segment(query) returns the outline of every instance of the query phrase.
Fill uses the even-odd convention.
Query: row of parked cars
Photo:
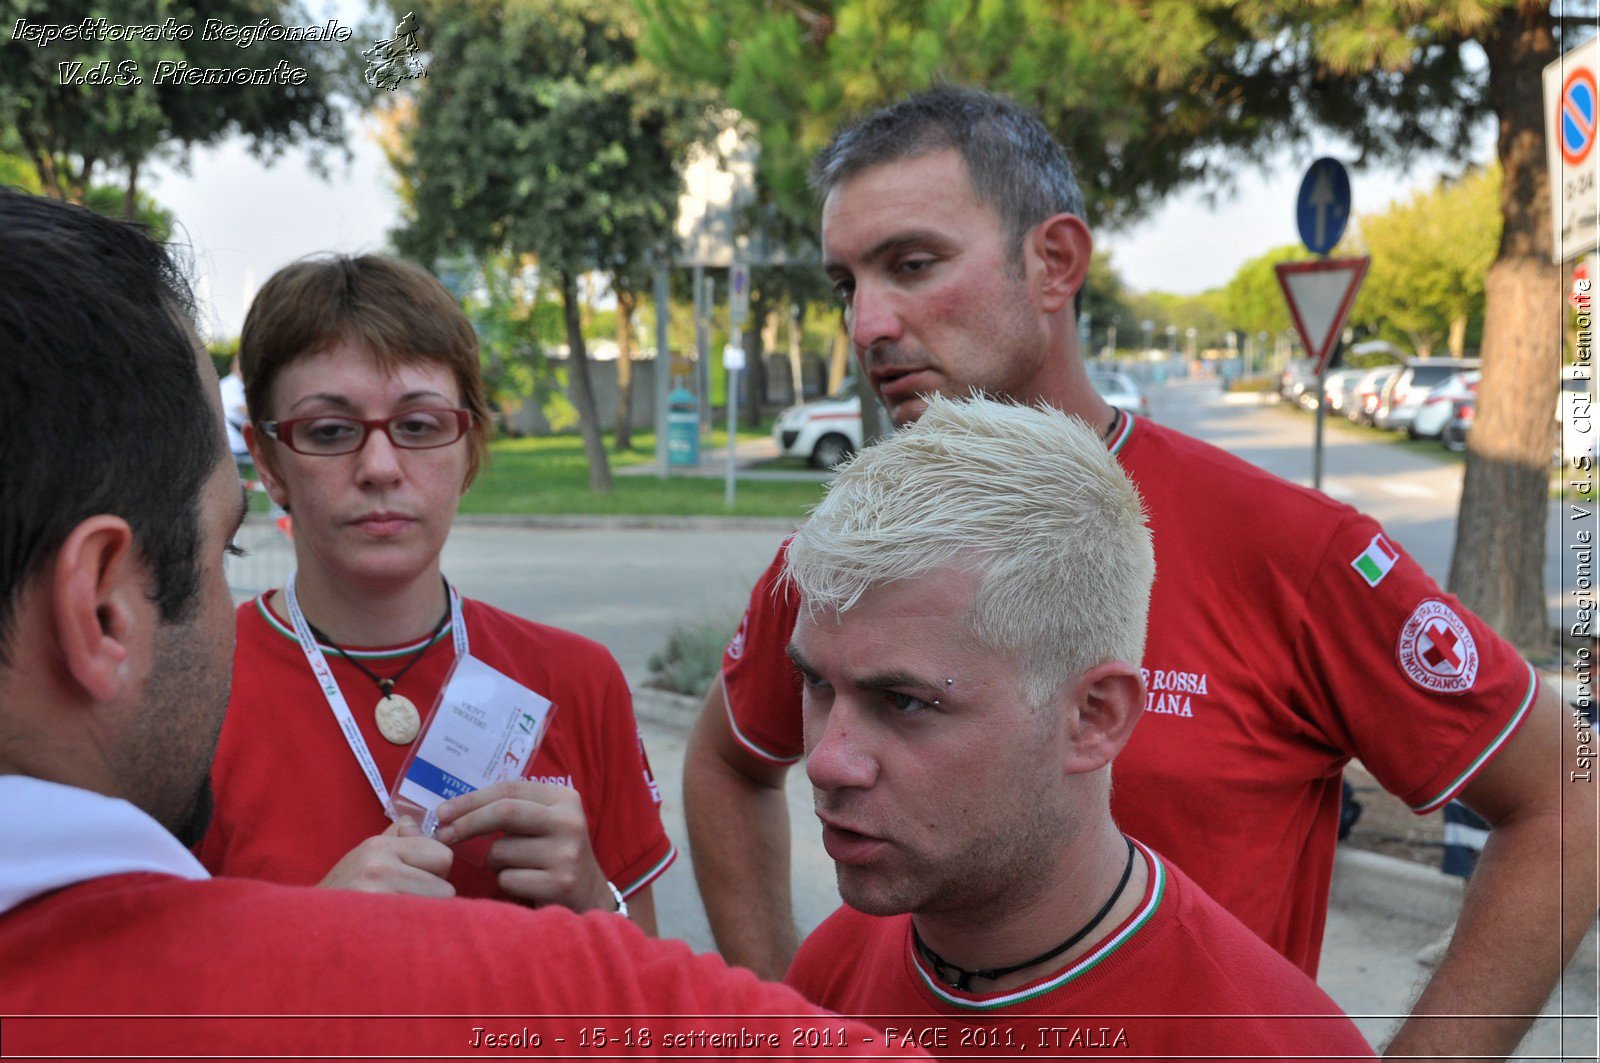
[[[1481,364],[1475,359],[1410,359],[1401,364],[1369,369],[1341,369],[1329,371],[1324,387],[1329,412],[1342,414],[1354,422],[1383,429],[1403,431],[1411,438],[1437,439],[1450,451],[1464,451],[1474,422]],[[1595,385],[1587,371],[1569,365],[1563,369],[1562,389],[1555,414],[1555,445],[1569,455],[1595,452],[1598,432],[1593,423],[1592,406]],[[1280,378],[1279,395],[1308,409],[1316,408],[1317,382],[1313,362],[1304,360],[1291,363]]]
[[[863,431],[859,400],[853,379],[846,379],[836,394],[787,408],[774,423],[774,437],[783,455],[803,458],[816,468],[832,469],[862,447]],[[1092,385],[1109,405],[1146,417],[1150,417],[1150,403],[1131,374],[1102,365],[1090,365],[1089,375]]]

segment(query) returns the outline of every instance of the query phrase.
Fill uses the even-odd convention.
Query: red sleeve
[[[1420,814],[1439,808],[1456,794],[1500,750],[1525,718],[1537,691],[1537,673],[1509,644],[1426,575],[1418,564],[1369,518],[1353,512],[1340,522],[1308,587],[1298,651],[1304,674],[1324,687],[1305,709],[1342,748],[1352,750],[1376,778]]]
[[[600,737],[592,747],[605,758],[600,766],[601,796],[591,828],[596,858],[610,880],[625,897],[647,886],[664,872],[678,855],[660,820],[661,798],[633,712],[631,695],[616,663],[607,655],[610,672],[600,706]]]
[[[738,629],[723,653],[722,674],[730,724],[737,740],[752,753],[779,764],[796,763],[804,754],[799,679],[786,652],[798,615],[798,598],[791,584],[781,580],[788,543],[787,539],[752,591],[749,604]]]

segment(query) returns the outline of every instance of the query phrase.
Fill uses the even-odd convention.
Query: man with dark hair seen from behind
[[[242,880],[211,880],[187,850],[204,831],[210,805],[207,778],[229,689],[235,625],[222,559],[245,514],[241,487],[224,438],[217,378],[191,327],[189,290],[163,249],[131,226],[64,204],[0,188],[0,443],[6,488],[0,494],[0,802],[8,820],[0,860],[0,1002],[11,1055],[81,1053],[145,1057],[460,1054],[495,1016],[517,1015],[516,1029],[548,1022],[576,1031],[578,1014],[649,1015],[652,1035],[702,1035],[709,1014],[737,1016],[737,1026],[789,1040],[796,1030],[840,1034],[841,1019],[819,1016],[793,992],[643,934],[618,915],[296,888]],[[747,1040],[711,1050],[702,1039],[697,1050],[751,1055]],[[457,1019],[372,1021],[421,1011]],[[182,1019],[202,1015],[283,1019]]]
[[[1481,867],[1463,906],[1453,943],[1388,1050],[1396,1055],[1508,1055],[1542,1007],[1595,912],[1593,795],[1563,794],[1563,721],[1559,699],[1505,641],[1438,587],[1372,520],[1320,494],[1291,485],[1214,448],[1108,406],[1089,384],[1073,308],[1092,254],[1081,195],[1064,152],[1039,120],[1002,96],[947,86],[904,99],[843,130],[816,160],[812,179],[822,198],[823,266],[840,295],[860,366],[897,426],[917,420],[927,395],[983,392],[1024,404],[1054,406],[1094,424],[1148,506],[1157,563],[1145,660],[1149,707],[1117,764],[1112,810],[1121,827],[1162,853],[1278,951],[1313,975],[1320,955],[1333,862],[1342,767],[1354,757],[1419,814],[1458,796],[1494,825]],[[685,764],[685,801],[696,874],[723,955],[769,976],[783,970],[794,951],[783,777],[802,754],[800,689],[783,651],[795,624],[796,600],[780,587],[783,550],[757,585],[691,738]]]

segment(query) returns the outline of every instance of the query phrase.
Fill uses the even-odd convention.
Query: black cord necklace
[[[354,665],[380,688],[381,696],[374,709],[378,729],[385,739],[397,745],[406,745],[415,738],[420,729],[421,719],[416,707],[409,699],[393,693],[395,685],[430,648],[451,617],[451,610],[447,607],[437,624],[418,649],[395,674],[389,677],[380,676],[317,628],[306,621],[314,638],[334,650],[347,661]]]
[[[968,970],[945,960],[936,953],[922,940],[913,923],[912,929],[915,946],[934,968],[936,974],[950,986],[964,992],[969,991],[973,979],[980,978],[992,981],[1005,975],[1043,963],[1065,952],[1084,938],[1104,919],[1120,898],[1130,880],[1134,862],[1135,849],[1132,840],[1125,838],[1128,851],[1127,862],[1119,883],[1111,896],[1089,922],[1060,945],[1036,957],[1018,964],[1001,968]],[[947,971],[956,976],[952,980]]]
[[[1120,407],[1113,407],[1113,417],[1109,425],[1102,435],[1103,442],[1109,443],[1120,426],[1124,415]]]

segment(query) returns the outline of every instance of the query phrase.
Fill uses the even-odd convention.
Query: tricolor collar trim
[[[371,660],[392,659],[415,653],[426,645],[430,646],[451,634],[453,625],[447,622],[439,631],[428,637],[400,647],[377,650],[345,649],[350,657]],[[272,629],[298,646],[298,638],[293,630],[280,620],[266,604],[266,593],[254,600],[259,613]],[[338,656],[341,650],[319,641],[317,646],[326,656]]]
[[[1108,445],[1108,450],[1113,456],[1117,456],[1120,450],[1132,434],[1136,417],[1131,412],[1123,411],[1120,428],[1116,435]]]
[[[925,968],[907,927],[907,947],[915,970],[929,991],[946,1003],[969,1010],[989,1011],[1028,1001],[1053,991],[1075,980],[1097,966],[1128,941],[1149,922],[1161,904],[1166,889],[1166,875],[1164,866],[1151,850],[1135,839],[1135,844],[1145,857],[1150,875],[1146,897],[1141,906],[1116,933],[1068,967],[1047,980],[1001,994],[982,996],[960,994],[944,984]]]

